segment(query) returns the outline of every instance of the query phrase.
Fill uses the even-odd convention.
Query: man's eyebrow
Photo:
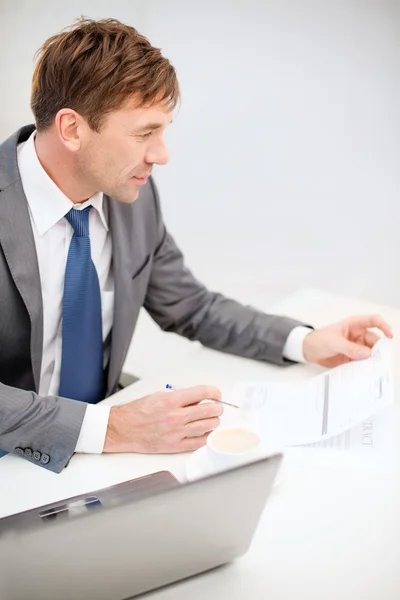
[[[137,130],[137,133],[140,133],[144,131],[155,130],[160,129],[163,125],[159,123],[149,123],[141,127]],[[169,125],[172,123],[172,118],[171,121],[170,121],[166,124]]]

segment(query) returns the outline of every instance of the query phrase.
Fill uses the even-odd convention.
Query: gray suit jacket
[[[115,282],[115,302],[110,357],[107,373],[107,396],[115,392],[140,309],[144,307],[163,330],[177,333],[215,349],[257,359],[283,364],[282,350],[289,333],[298,323],[290,319],[266,315],[206,289],[184,265],[182,254],[167,231],[162,217],[158,195],[153,180],[143,187],[137,202],[125,204],[106,197],[113,245],[113,267]],[[35,246],[27,204],[18,169],[16,152],[17,144],[27,139],[34,127],[26,126],[0,145],[0,448],[28,459],[55,472],[59,472],[67,465],[76,445],[86,407],[84,403],[57,397],[38,397],[38,391],[42,357],[43,317],[41,286]]]

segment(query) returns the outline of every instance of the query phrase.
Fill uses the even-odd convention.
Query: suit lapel
[[[131,269],[130,264],[131,258],[124,242],[126,238],[126,225],[124,215],[124,206],[121,206],[115,201],[105,197],[108,204],[109,223],[112,242],[112,264],[114,279],[114,288],[115,290],[113,324],[111,338],[111,343],[110,360],[108,372],[107,391],[107,396],[111,393],[117,384],[127,347],[130,342],[133,327],[129,321],[129,310],[132,300],[129,295],[129,291],[132,285],[130,278]]]
[[[24,302],[31,321],[31,359],[36,391],[39,387],[42,354],[43,336],[43,312],[40,277],[34,240],[27,203],[20,179],[19,178],[0,193],[0,243],[10,271],[16,286]]]

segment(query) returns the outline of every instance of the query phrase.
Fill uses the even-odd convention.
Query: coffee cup
[[[207,443],[207,449],[211,465],[217,470],[223,470],[235,467],[259,459],[263,453],[261,439],[258,434],[246,427],[238,426],[224,426],[216,429],[208,436]]]

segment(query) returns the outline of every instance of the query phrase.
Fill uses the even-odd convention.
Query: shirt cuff
[[[287,359],[296,362],[303,363],[307,362],[304,356],[303,349],[303,345],[305,337],[313,330],[310,328],[302,326],[298,326],[293,329],[290,333],[286,341],[283,351],[283,356]]]
[[[85,413],[80,433],[75,450],[76,453],[92,453],[101,454],[103,451],[106,435],[110,411],[110,407],[88,404]]]

